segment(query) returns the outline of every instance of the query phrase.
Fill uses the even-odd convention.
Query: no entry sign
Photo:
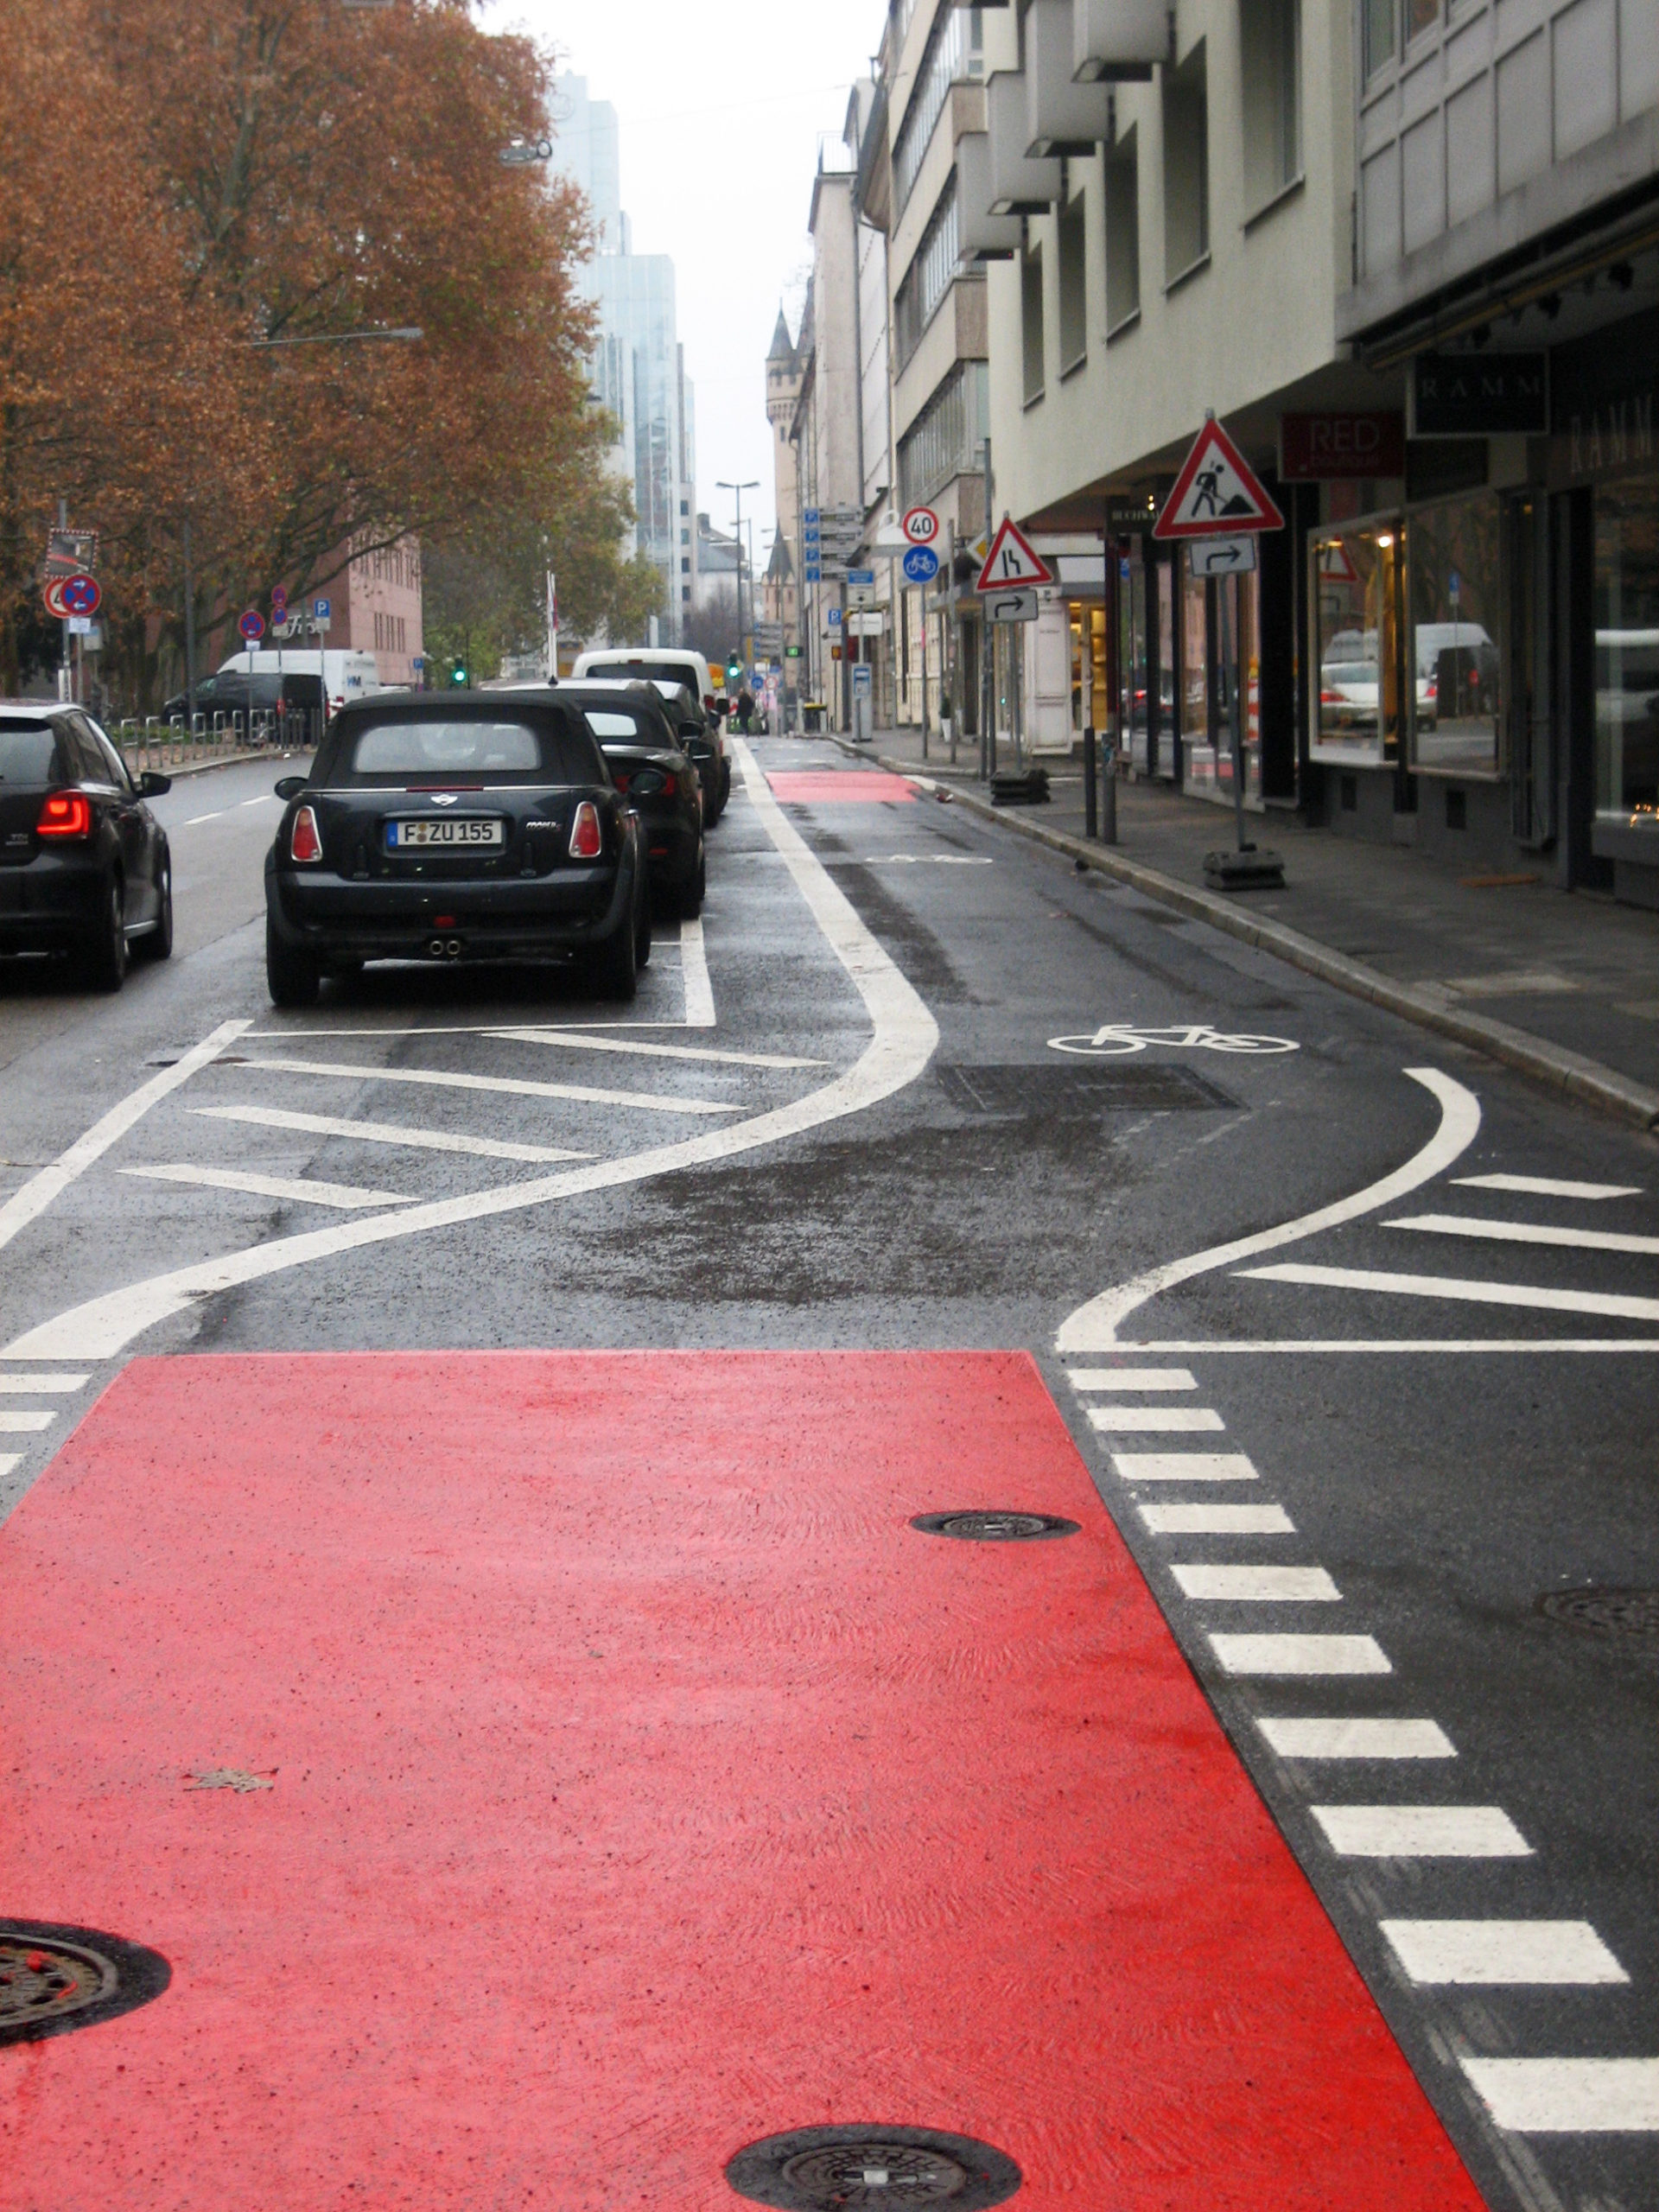
[[[101,602],[101,588],[94,578],[84,574],[63,581],[60,594],[66,615],[88,617],[97,613]]]

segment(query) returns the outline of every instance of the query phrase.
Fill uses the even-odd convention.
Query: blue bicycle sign
[[[918,545],[912,548],[904,557],[903,568],[906,576],[912,583],[925,584],[932,581],[938,574],[940,564],[938,556],[930,547]]]

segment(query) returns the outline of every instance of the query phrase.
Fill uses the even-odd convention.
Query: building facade
[[[388,548],[352,555],[340,575],[318,594],[331,601],[330,626],[325,642],[328,650],[373,654],[380,682],[386,686],[420,688],[424,678],[423,596],[420,541],[407,536]]]

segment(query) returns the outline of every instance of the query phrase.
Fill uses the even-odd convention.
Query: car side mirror
[[[138,777],[138,794],[144,798],[158,798],[166,795],[172,787],[172,779],[167,775],[154,772],[144,772]]]
[[[284,802],[289,802],[298,798],[307,787],[307,779],[303,776],[296,775],[285,777],[278,780],[275,786],[275,795]]]

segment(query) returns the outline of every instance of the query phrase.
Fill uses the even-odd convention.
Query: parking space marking
[[[1258,1480],[1258,1471],[1248,1456],[1240,1453],[1172,1452],[1168,1453],[1112,1453],[1112,1465],[1120,1478],[1131,1484],[1149,1481],[1224,1483]]]
[[[22,1455],[16,1453],[0,1453],[0,1482],[10,1477],[22,1465]]]
[[[686,1027],[690,1029],[713,1029],[717,1024],[702,923],[700,918],[682,921],[680,938]]]
[[[1506,1221],[1484,1221],[1474,1217],[1431,1214],[1389,1220],[1382,1225],[1392,1229],[1471,1239],[1597,1252],[1648,1255],[1659,1255],[1659,1237]]]
[[[1272,1749],[1283,1758],[1313,1761],[1423,1760],[1455,1759],[1457,1750],[1439,1724],[1427,1719],[1283,1717],[1258,1717],[1254,1724]]]
[[[1496,1173],[1489,1175],[1452,1179],[1458,1187],[1564,1198],[1593,1202],[1643,1195],[1643,1186],[1622,1186],[1510,1174]]]
[[[1518,1858],[1533,1856],[1532,1850],[1503,1808],[1493,1806],[1425,1805],[1352,1805],[1309,1808],[1332,1849],[1340,1856],[1382,1859]]]
[[[1213,1409],[1160,1407],[1129,1407],[1113,1405],[1089,1408],[1087,1415],[1093,1427],[1103,1433],[1211,1433],[1224,1432],[1226,1424],[1220,1414]]]
[[[1068,1379],[1077,1392],[1195,1392],[1199,1386],[1190,1370],[1180,1369],[1128,1368],[1071,1370]]]
[[[1336,1603],[1341,1601],[1341,1591],[1324,1568],[1217,1563],[1173,1564],[1170,1573],[1186,1598],[1205,1601],[1278,1603]]]
[[[36,1376],[23,1375],[0,1375],[0,1395],[70,1395],[83,1389],[90,1379],[86,1374],[47,1374]]]
[[[1489,1921],[1384,1919],[1379,1927],[1408,1978],[1419,1986],[1580,1986],[1627,1984],[1630,1978],[1590,1923],[1580,1921]]]
[[[0,1409],[0,1433],[21,1434],[45,1433],[59,1418],[55,1411],[22,1411]]]
[[[1659,1320],[1659,1299],[1605,1293],[1418,1275],[1373,1270],[1293,1264],[1238,1271],[1240,1279],[1265,1281],[1304,1287],[1359,1290],[1376,1294],[1543,1311],[1580,1313],[1606,1317]]]
[[[251,1171],[225,1169],[185,1164],[124,1166],[117,1172],[131,1178],[313,1204],[340,1211],[366,1211],[383,1206],[399,1206],[416,1203],[409,1198],[387,1192],[294,1178],[282,1178]]]
[[[549,1163],[584,1160],[592,1154],[561,1148],[490,1140],[376,1122],[361,1122],[254,1106],[235,1105],[191,1109],[193,1114],[201,1117],[373,1144],[531,1163]]]
[[[784,1055],[750,1053],[710,1047],[681,1046],[638,1039],[583,1034],[578,1032],[541,1028],[531,1026],[488,1033],[505,1040],[623,1055],[785,1071],[818,1069],[829,1065],[822,1059]]]
[[[1498,2127],[1517,2134],[1659,2132],[1659,2059],[1523,2058],[1484,2059],[1464,2057],[1461,2065]]]
[[[1279,1504],[1237,1505],[1206,1503],[1173,1504],[1138,1502],[1136,1510],[1144,1525],[1154,1534],[1294,1535],[1294,1523]]]
[[[1235,1677],[1289,1678],[1386,1675],[1393,1673],[1392,1664],[1374,1637],[1368,1635],[1264,1634],[1211,1633],[1206,1639],[1224,1672]]]
[[[277,1058],[246,1061],[244,1065],[254,1070],[374,1084],[383,1082],[604,1105],[688,1116],[734,1114],[741,1109],[728,1103],[682,1098],[668,1094],[649,1094],[438,1071],[399,1069],[357,1064],[318,1062]]]

